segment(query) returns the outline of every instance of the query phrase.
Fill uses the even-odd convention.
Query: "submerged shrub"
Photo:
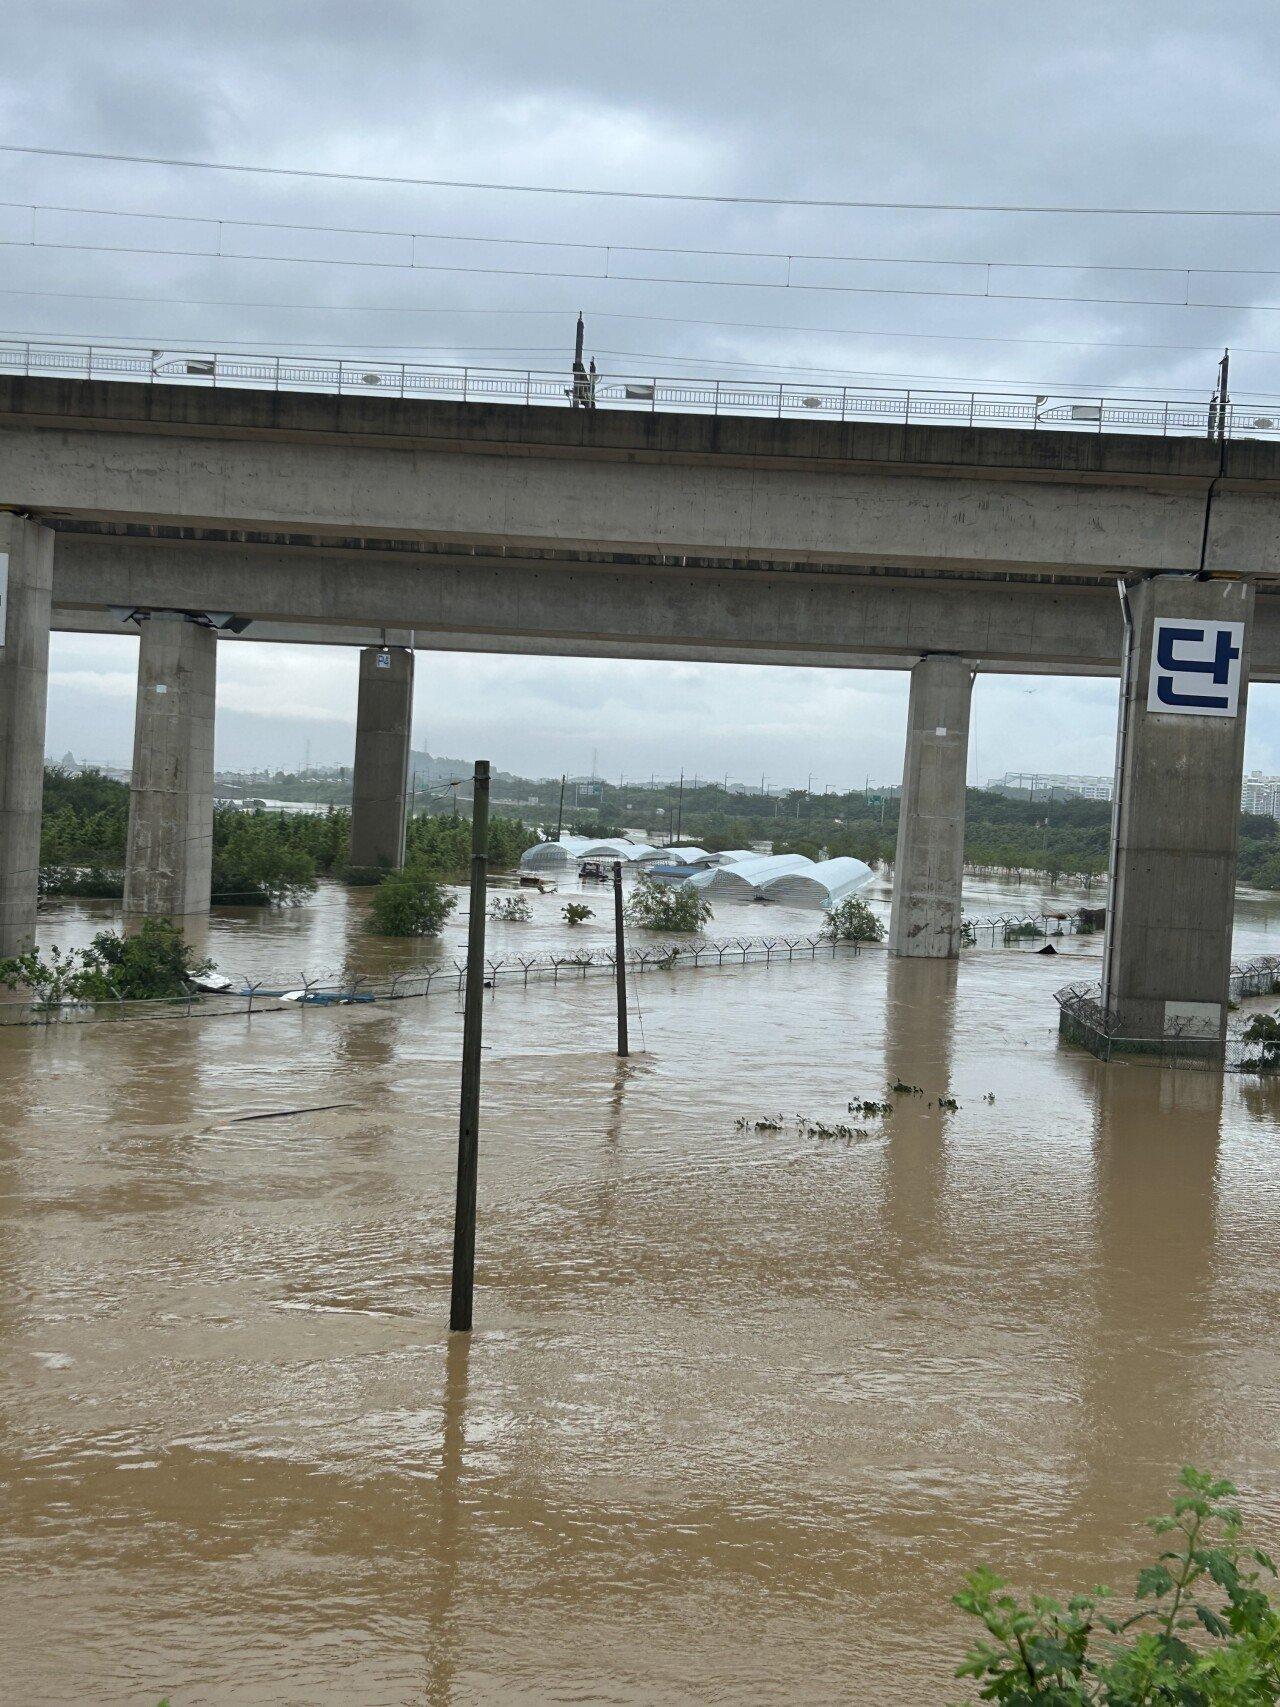
[[[509,922],[528,922],[532,916],[530,904],[522,894],[495,898],[490,903],[488,915],[493,920]]]
[[[836,941],[874,942],[883,940],[886,927],[865,901],[857,897],[850,897],[830,908],[823,926],[823,934]]]
[[[703,899],[701,893],[684,883],[676,885],[664,883],[647,874],[642,873],[626,905],[626,915],[634,923],[646,929],[656,931],[695,932],[713,916],[711,905]]]
[[[109,930],[96,934],[87,949],[63,952],[54,947],[45,955],[35,950],[0,962],[0,984],[12,989],[23,985],[34,992],[39,1006],[52,1009],[67,1001],[88,1001],[160,999],[188,994],[190,978],[210,970],[212,961],[197,958],[178,930],[166,919],[145,919],[136,933],[125,937]]]
[[[377,934],[400,937],[437,936],[456,906],[456,899],[447,893],[438,881],[417,866],[408,866],[401,871],[384,875],[371,896],[369,928]]]

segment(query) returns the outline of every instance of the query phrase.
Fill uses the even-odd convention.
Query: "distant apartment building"
[[[1010,794],[1025,794],[1030,798],[1062,799],[1079,798],[1110,802],[1113,792],[1113,776],[1104,777],[1055,773],[1005,773],[1004,778],[988,781],[988,791]]]
[[[1107,777],[1069,775],[1054,773],[1010,772],[987,783],[988,791],[1036,799],[1069,799],[1076,798],[1111,801],[1113,793],[1113,778]],[[1245,778],[1242,785],[1241,806],[1244,812],[1280,818],[1280,776],[1267,776],[1255,771]]]
[[[1241,808],[1246,812],[1280,818],[1280,777],[1263,775],[1256,771],[1251,773],[1243,780]]]

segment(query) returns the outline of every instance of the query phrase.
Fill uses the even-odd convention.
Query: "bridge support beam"
[[[971,659],[939,654],[924,657],[912,668],[906,746],[888,947],[891,954],[908,957],[951,958],[959,955],[966,782],[971,694],[975,667]]]
[[[1130,623],[1122,688],[1108,927],[1104,953],[1104,1004],[1118,1035],[1159,1045],[1173,1038],[1214,1052],[1225,1038],[1235,893],[1235,878],[1254,591],[1250,583],[1160,574],[1129,591]]]
[[[0,691],[0,957],[22,952],[34,943],[37,904],[54,535],[50,529],[10,514],[0,514]]]
[[[350,861],[353,866],[399,869],[404,861],[415,653],[409,648],[370,647],[361,651],[354,768]]]
[[[216,643],[215,632],[174,611],[155,611],[141,619],[134,748],[124,891],[125,923],[136,925],[143,917],[181,918],[208,913],[211,886]]]

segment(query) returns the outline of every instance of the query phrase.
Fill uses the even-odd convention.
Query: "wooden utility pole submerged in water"
[[[472,850],[465,990],[457,1176],[452,1271],[450,1331],[468,1332],[472,1329],[473,1311],[484,968],[490,768],[488,760],[475,762],[473,782]]]
[[[620,860],[613,863],[613,885],[615,928],[615,964],[617,1003],[617,1030],[618,1036],[617,1053],[619,1057],[627,1057],[629,1053],[624,926],[622,887],[622,866]]]

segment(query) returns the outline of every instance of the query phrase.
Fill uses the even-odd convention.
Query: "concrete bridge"
[[[415,648],[908,669],[912,683],[890,950],[945,957],[957,951],[970,694],[978,671],[1121,676],[1120,783],[1106,969],[1108,1000],[1142,1036],[1223,1031],[1248,680],[1280,680],[1280,447],[1259,441],[613,412],[20,377],[0,379],[0,551],[8,557],[0,672],[0,953],[30,940],[34,928],[49,629],[139,634],[139,680],[125,913],[181,916],[208,908],[217,646],[267,640],[361,647],[352,859],[394,865],[402,856]]]

